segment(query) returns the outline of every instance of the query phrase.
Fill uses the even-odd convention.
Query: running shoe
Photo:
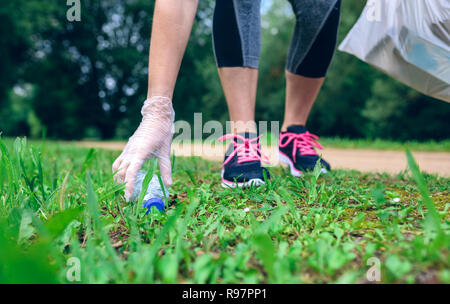
[[[307,131],[307,129],[303,126],[294,125],[287,128],[287,132],[281,132],[279,139],[279,160],[290,167],[290,171],[293,176],[301,176],[303,171],[313,170],[318,160],[320,159],[320,163],[322,167],[322,172],[325,173],[331,169],[329,163],[322,159],[318,154],[315,148],[324,149],[318,142],[319,137]]]
[[[232,140],[232,141],[226,152],[221,177],[222,175],[222,186],[226,188],[231,187],[259,186],[260,185],[265,184],[264,173],[267,179],[271,178],[268,170],[261,165],[261,161],[268,163],[269,161],[268,157],[262,154],[260,148],[259,138],[256,133],[249,133],[244,133],[223,135],[218,141]]]

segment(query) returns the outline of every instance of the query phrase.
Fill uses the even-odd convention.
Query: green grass
[[[196,158],[175,158],[173,164],[174,180],[166,214],[152,211],[148,216],[137,204],[126,203],[123,197],[123,186],[113,183],[111,164],[119,152],[78,148],[73,146],[46,142],[4,141],[0,141],[0,283],[67,283],[74,266],[79,261],[82,283],[311,283],[334,282],[365,283],[370,258],[375,257],[380,260],[381,282],[435,282],[450,283],[450,216],[450,179],[420,173],[412,158],[408,154],[411,170],[395,176],[335,170],[324,176],[317,170],[299,178],[290,177],[284,168],[270,168],[273,178],[266,186],[245,190],[220,188],[220,164]]]

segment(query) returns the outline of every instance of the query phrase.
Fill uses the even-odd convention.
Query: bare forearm
[[[198,0],[157,0],[155,7],[150,47],[149,64],[148,91],[148,98],[158,95],[172,98],[173,91],[187,43],[191,32],[198,4]]]

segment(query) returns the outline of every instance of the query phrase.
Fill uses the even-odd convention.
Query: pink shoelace
[[[261,136],[251,139],[249,139],[237,134],[228,134],[218,139],[220,141],[225,141],[230,139],[234,139],[233,143],[234,147],[234,151],[228,156],[224,163],[225,166],[237,153],[238,159],[238,163],[241,163],[253,161],[262,161],[268,163],[270,162],[269,158],[261,152],[260,148],[260,144],[258,141]]]
[[[301,155],[318,155],[314,148],[315,147],[320,149],[324,149],[317,141],[319,137],[307,131],[304,133],[299,134],[293,133],[288,133],[280,134],[280,138],[279,145],[282,149],[288,145],[293,141],[293,153],[292,151],[294,162],[296,161],[296,154],[299,150]]]

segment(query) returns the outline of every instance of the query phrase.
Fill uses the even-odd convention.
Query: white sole
[[[298,177],[300,177],[303,175],[302,171],[301,171],[296,168],[295,168],[294,164],[289,157],[288,157],[283,153],[279,151],[278,152],[278,158],[283,164],[288,165],[291,172],[291,175]],[[321,168],[322,173],[327,173],[328,171],[327,169],[323,168]]]
[[[295,176],[296,177],[301,177],[303,173],[300,170],[296,169],[293,163],[289,157],[288,157],[283,153],[279,151],[278,158],[279,156],[279,161],[289,166],[291,175]],[[324,168],[321,168],[321,172],[325,174],[326,172],[327,174],[328,170]]]
[[[227,181],[223,178],[223,175],[224,171],[222,170],[221,174],[222,180],[222,184],[221,184],[223,188],[239,188],[255,186],[256,187],[262,185],[266,184],[265,183],[262,179],[256,178],[258,179],[252,179],[246,182],[239,183]]]
[[[282,163],[289,166],[291,175],[292,175],[296,177],[300,177],[302,176],[302,172],[300,170],[296,169],[293,163],[291,160],[289,160],[291,159],[281,152],[278,153],[279,161]]]

